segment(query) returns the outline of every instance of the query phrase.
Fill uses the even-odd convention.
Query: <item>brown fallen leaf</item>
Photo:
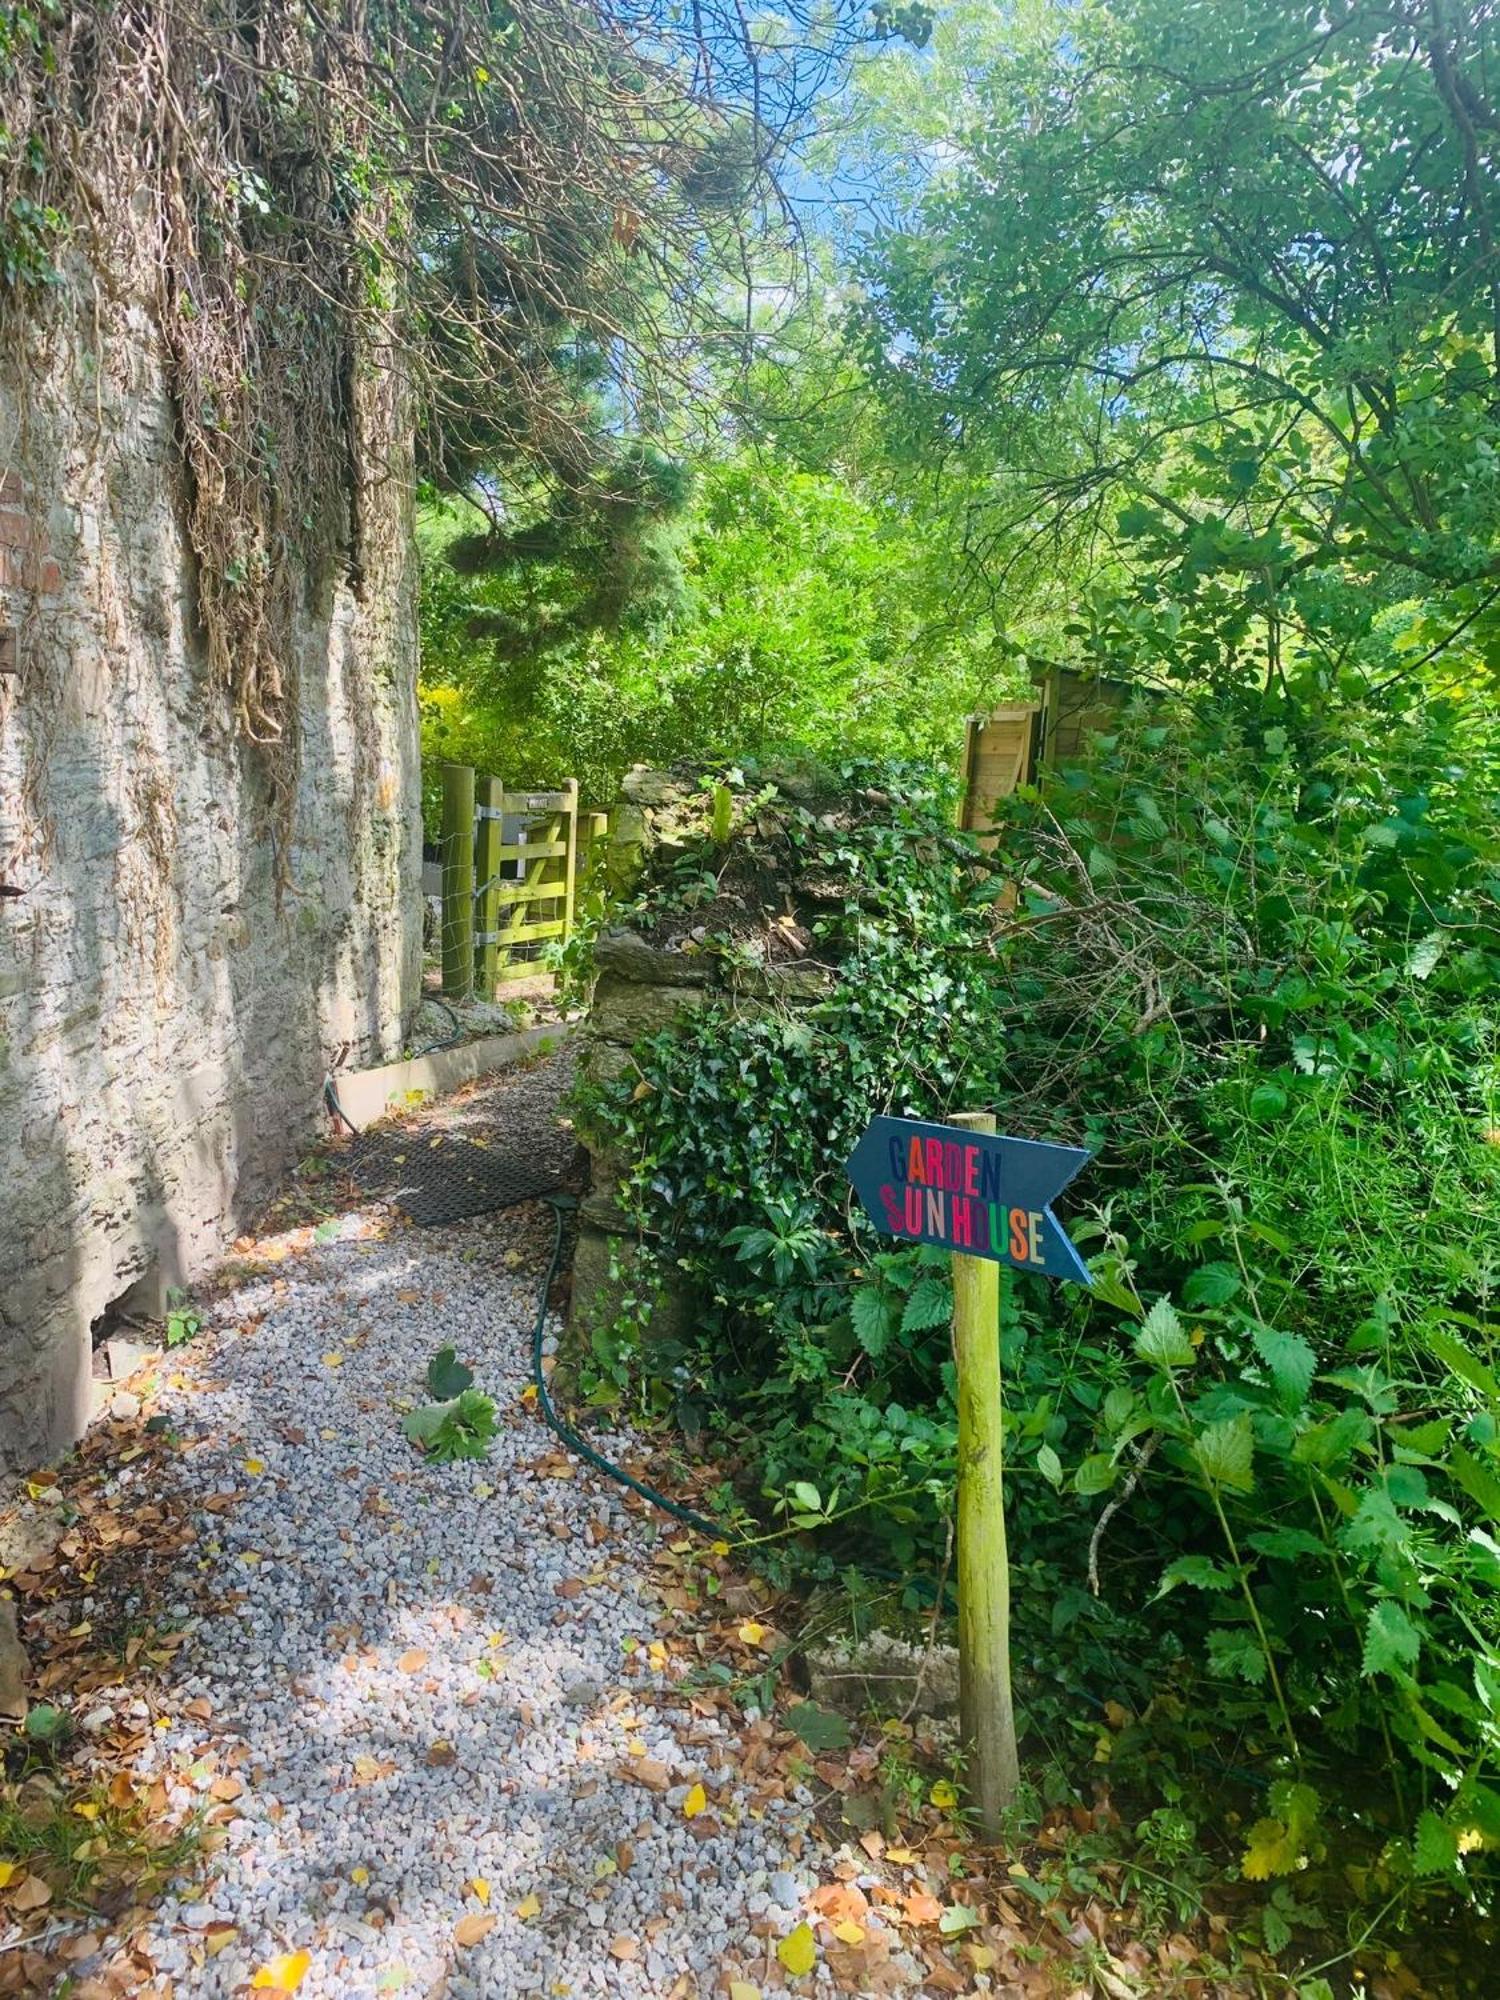
[[[454,1930],[454,1940],[460,1947],[469,1947],[479,1942],[491,1932],[499,1920],[493,1912],[471,1912],[460,1919]]]
[[[664,1792],[670,1788],[672,1780],[668,1767],[658,1760],[647,1757],[642,1757],[621,1768],[621,1775],[634,1780],[654,1792]]]
[[[608,1949],[615,1958],[624,1962],[635,1962],[640,1956],[640,1945],[638,1939],[631,1934],[621,1934],[611,1940]]]
[[[404,1653],[396,1663],[399,1671],[406,1674],[414,1674],[422,1670],[428,1663],[429,1655],[425,1649],[413,1648]]]
[[[215,1778],[210,1787],[211,1796],[218,1801],[227,1803],[238,1799],[244,1793],[244,1785],[240,1780],[231,1776],[224,1775]]]
[[[8,1898],[11,1909],[19,1914],[43,1907],[51,1900],[52,1890],[45,1880],[38,1876],[29,1874],[8,1890]]]

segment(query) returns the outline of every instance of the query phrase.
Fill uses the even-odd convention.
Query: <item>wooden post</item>
[[[578,804],[579,787],[577,778],[570,778],[563,788],[568,796],[564,836],[566,847],[563,871],[563,894],[561,943],[566,944],[574,929],[577,870]]]
[[[1019,1776],[1009,1661],[1009,1575],[1002,1479],[1002,1407],[1000,1349],[1000,1312],[1007,1274],[1001,1264],[955,1253],[952,1260],[958,1416],[957,1557],[961,1727],[968,1751],[969,1790],[985,1840],[999,1838],[1001,1814],[1014,1795]],[[993,1113],[976,1112],[954,1115],[952,1124],[993,1135],[997,1126]]]
[[[442,992],[451,998],[468,999],[474,984],[474,828],[475,774],[472,767],[448,763],[442,770]]]
[[[733,820],[733,795],[728,783],[715,783],[712,795],[711,828],[712,839],[717,846],[726,845],[732,832]]]
[[[475,901],[475,931],[492,937],[500,928],[500,850],[503,838],[503,822],[500,816],[503,802],[503,781],[492,775],[485,775],[476,782],[476,802],[479,807],[491,809],[496,816],[479,818],[475,840],[475,869],[477,894]],[[477,991],[483,1000],[492,1001],[495,997],[499,966],[499,945],[492,941],[477,946]]]
[[[977,714],[971,714],[964,719],[964,732],[959,765],[959,783],[955,822],[960,829],[969,828],[972,822],[970,809],[975,777],[975,766],[979,741],[984,725],[984,719]]]

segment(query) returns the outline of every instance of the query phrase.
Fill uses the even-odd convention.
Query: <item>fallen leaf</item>
[[[633,1962],[639,1958],[640,1952],[639,1941],[631,1934],[621,1934],[611,1940],[608,1949],[616,1959],[626,1962]]]
[[[707,1796],[702,1783],[695,1783],[681,1804],[684,1817],[692,1818],[703,1812],[707,1805]]]
[[[0,1861],[0,1889],[6,1888],[15,1877],[19,1864],[9,1861]]]
[[[281,1955],[269,1961],[255,1972],[250,1982],[252,1989],[273,1990],[288,1994],[295,1992],[310,1966],[310,1954],[305,1951]]]
[[[898,1865],[913,1863],[917,1858],[914,1852],[908,1848],[899,1846],[894,1846],[887,1849],[885,1857],[889,1861]]]
[[[227,1803],[236,1800],[243,1794],[244,1788],[243,1782],[233,1776],[223,1775],[214,1779],[210,1787],[211,1795],[217,1800]]]
[[[938,1923],[943,1914],[943,1906],[935,1897],[924,1891],[914,1891],[904,1897],[904,1907],[909,1920],[918,1924]]]
[[[350,1880],[357,1886],[362,1886],[368,1883],[370,1878],[368,1869],[362,1865],[356,1865],[350,1872]]]
[[[422,1670],[428,1663],[429,1655],[425,1649],[413,1648],[404,1653],[396,1663],[399,1671],[406,1674],[414,1674]]]
[[[866,1935],[864,1927],[858,1923],[851,1920],[845,1920],[833,1925],[834,1936],[842,1943],[852,1945],[862,1943]]]
[[[998,1953],[995,1947],[977,1942],[970,1942],[966,1947],[967,1952],[977,1971],[990,1971],[998,1962]]]
[[[813,1933],[809,1925],[804,1921],[777,1943],[776,1956],[786,1971],[795,1977],[808,1973],[816,1963],[817,1951]]]
[[[322,1358],[324,1366],[331,1369],[340,1367],[343,1363],[344,1357],[341,1351],[333,1350],[324,1354]]]
[[[729,2000],[762,2000],[761,1989],[757,1986],[747,1982],[738,1980],[731,1980],[729,1986]]]
[[[52,1890],[45,1880],[38,1876],[28,1874],[10,1891],[10,1904],[14,1911],[24,1913],[44,1906],[51,1900]]]
[[[958,1805],[958,1793],[955,1786],[947,1780],[938,1780],[933,1785],[929,1793],[930,1802],[941,1811],[949,1811]]]
[[[529,1894],[519,1903],[514,1908],[514,1913],[518,1918],[528,1919],[539,1914],[541,1906],[539,1897],[533,1892]]]
[[[671,1774],[667,1766],[658,1760],[644,1757],[625,1768],[624,1774],[656,1792],[663,1792],[671,1786]]]
[[[468,1886],[469,1891],[483,1906],[488,1906],[490,1899],[490,1884],[486,1878],[478,1877],[470,1879]]]
[[[220,1922],[208,1926],[202,1934],[202,1942],[207,1956],[215,1956],[237,1940],[239,1934],[237,1926],[227,1922]]]
[[[454,1941],[461,1947],[471,1946],[479,1942],[493,1930],[499,1919],[494,1913],[472,1912],[462,1917],[454,1928]]]
[[[738,1637],[745,1645],[760,1647],[767,1635],[767,1628],[755,1620],[747,1620],[738,1627]]]

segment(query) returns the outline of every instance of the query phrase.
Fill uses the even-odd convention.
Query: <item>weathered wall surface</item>
[[[406,407],[388,379],[356,388],[348,553],[301,593],[286,659],[300,721],[284,885],[278,887],[267,755],[243,739],[209,680],[194,558],[185,539],[181,460],[158,335],[143,299],[113,283],[71,285],[30,353],[0,357],[0,925],[0,1468],[35,1463],[76,1436],[87,1416],[91,1324],[135,1283],[153,1291],[201,1271],[316,1128],[321,1077],[336,1058],[371,1063],[396,1057],[420,978],[420,848],[415,616]]]

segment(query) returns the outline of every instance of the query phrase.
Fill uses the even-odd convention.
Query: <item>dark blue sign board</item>
[[[1084,1149],[979,1132],[965,1127],[879,1115],[872,1120],[846,1164],[847,1173],[870,1220],[881,1233],[1007,1264],[1014,1268],[1089,1285],[1090,1273],[1049,1206],[1092,1156]]]

